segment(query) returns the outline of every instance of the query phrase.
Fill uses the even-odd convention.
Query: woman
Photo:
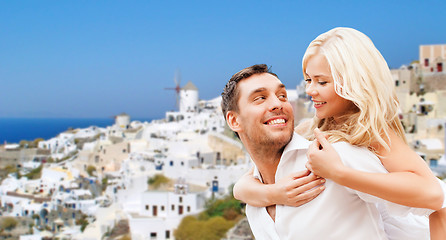
[[[390,71],[384,59],[368,37],[356,30],[349,28],[335,28],[319,36],[311,42],[303,58],[303,71],[307,83],[306,90],[307,94],[312,97],[317,114],[312,120],[297,127],[296,131],[311,140],[315,139],[313,132],[317,127],[326,133],[330,142],[344,141],[360,147],[366,147],[379,157],[383,165],[390,173],[384,174],[360,172],[343,166],[334,150],[319,137],[320,141],[315,141],[308,151],[309,162],[307,166],[316,175],[327,178],[347,187],[374,195],[383,199],[407,206],[437,210],[443,208],[444,196],[439,183],[422,159],[407,146],[401,122],[398,117],[398,104]],[[298,205],[305,202],[305,198],[300,195],[306,188],[296,188],[298,179],[285,179],[271,186],[262,185],[246,174],[234,187],[234,196],[254,206],[266,206],[275,204]],[[392,227],[402,223],[402,219],[382,212],[388,230],[391,238],[401,237],[402,232],[391,231]],[[431,232],[432,240],[441,230],[441,224],[434,224]],[[433,215],[442,220],[442,212],[437,212]],[[324,142],[323,148],[319,150],[320,142]]]

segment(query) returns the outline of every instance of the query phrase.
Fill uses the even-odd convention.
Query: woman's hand
[[[290,175],[281,179],[270,186],[274,186],[273,191],[271,197],[272,197],[271,201],[277,204],[290,206],[297,207],[309,202],[319,195],[325,188],[324,183],[325,179],[316,176],[307,170],[303,171],[297,172]]]
[[[308,161],[306,164],[307,169],[309,170],[314,174],[328,179],[335,180],[345,166],[343,164],[337,152],[327,140],[324,135],[317,127],[314,131],[315,139],[308,149],[307,154]]]
[[[253,206],[258,207],[264,207],[277,204],[297,207],[306,203],[312,200],[320,194],[325,188],[323,184],[326,180],[311,174],[311,171],[306,170],[294,173],[280,180],[273,184],[264,184],[252,176],[253,169],[252,169],[241,177],[234,186],[233,193],[235,198]]]

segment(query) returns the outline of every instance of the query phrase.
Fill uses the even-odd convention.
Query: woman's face
[[[316,110],[316,116],[321,119],[332,117],[336,120],[340,116],[344,115],[348,110],[352,109],[353,104],[352,102],[341,97],[335,92],[335,87],[329,64],[324,55],[319,54],[313,56],[308,60],[305,73],[306,79],[306,93],[310,96]]]

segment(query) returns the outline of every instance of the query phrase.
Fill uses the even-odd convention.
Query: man
[[[264,183],[273,183],[277,180],[297,171],[305,170],[306,151],[310,143],[302,137],[293,133],[294,125],[293,110],[287,99],[286,89],[277,76],[269,71],[265,64],[248,67],[233,75],[227,84],[222,94],[222,110],[228,125],[239,137],[250,155],[256,167],[253,174]],[[385,203],[384,200],[341,186],[327,179],[325,191],[309,203],[296,208],[279,205],[268,209],[254,207],[247,205],[246,213],[253,233],[257,239],[387,239],[379,212],[376,207],[375,203]],[[341,157],[344,164],[361,171],[385,172],[384,168],[374,154],[364,149],[355,147],[346,143],[336,143],[332,146],[339,152],[349,152]],[[393,210],[400,205],[388,203],[381,206],[390,206]]]

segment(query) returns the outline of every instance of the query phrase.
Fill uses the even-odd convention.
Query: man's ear
[[[239,132],[241,129],[241,128],[238,117],[239,117],[237,113],[233,111],[228,111],[226,114],[226,120],[228,125],[231,129],[231,130],[235,132]]]

